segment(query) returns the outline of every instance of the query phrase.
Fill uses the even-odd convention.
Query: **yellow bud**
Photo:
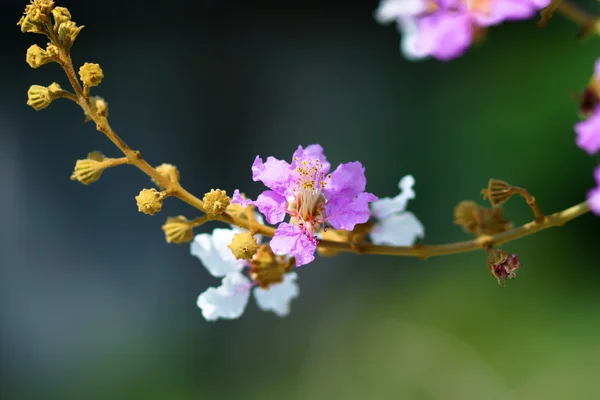
[[[218,189],[217,190],[211,189],[211,191],[204,196],[203,200],[205,204],[205,211],[208,215],[212,216],[216,216],[222,214],[230,204],[230,199],[227,195],[225,191]]]
[[[502,204],[506,202],[514,194],[512,186],[506,182],[499,180],[494,179],[490,179],[488,184],[488,188],[481,191],[484,199],[488,198],[490,202],[493,206],[497,206]]]
[[[155,168],[158,173],[165,178],[169,180],[169,182],[178,182],[180,178],[179,172],[176,166],[167,163],[163,163]],[[153,179],[153,181],[156,185],[160,187],[160,183]]]
[[[87,185],[98,180],[105,168],[105,164],[103,162],[96,159],[94,159],[87,157],[89,159],[77,160],[75,168],[70,180],[76,180],[80,182],[85,185]]]
[[[55,82],[48,86],[48,88],[49,92],[53,100],[57,95],[59,91],[62,91],[62,89],[58,83]]]
[[[74,22],[69,20],[60,24],[58,28],[58,32],[59,40],[66,48],[70,48],[73,44],[78,35],[84,26],[78,27]]]
[[[106,117],[108,116],[108,107],[107,103],[102,97],[96,96],[92,96],[90,99],[90,103],[93,109],[99,116]]]
[[[32,85],[28,91],[28,98],[27,105],[31,106],[36,110],[40,110],[49,106],[52,100],[48,87],[37,85]]]
[[[35,19],[28,15],[21,17],[17,24],[17,25],[21,27],[21,31],[24,33],[45,33],[45,29],[41,21],[39,18]]]
[[[248,232],[243,232],[235,235],[231,243],[228,247],[232,250],[233,255],[238,259],[247,260],[251,260],[258,250],[259,246],[254,236]]]
[[[173,243],[180,244],[190,242],[193,238],[193,232],[192,227],[189,221],[183,216],[178,216],[176,217],[169,217],[166,222],[162,227],[163,232],[164,231],[167,243]]]
[[[70,20],[71,19],[71,15],[68,9],[64,7],[57,7],[52,10],[52,14],[54,18],[55,24],[55,26],[59,26],[61,24]]]
[[[43,65],[48,63],[54,61],[53,57],[48,54],[49,53],[37,45],[33,45],[28,48],[26,56],[26,61],[32,68],[36,69]]]
[[[79,75],[81,80],[86,86],[91,87],[98,86],[101,82],[104,76],[102,70],[98,64],[92,63],[85,63],[79,70]]]
[[[149,215],[153,215],[161,210],[164,196],[163,193],[157,191],[157,190],[153,188],[151,189],[144,189],[140,191],[139,195],[135,197],[138,207],[138,211]]]

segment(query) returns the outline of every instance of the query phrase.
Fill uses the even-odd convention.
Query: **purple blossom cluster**
[[[551,0],[381,0],[380,4],[375,13],[375,17],[378,22],[384,24],[396,22],[402,35],[401,48],[404,55],[410,59],[421,59],[427,57],[433,57],[440,60],[449,60],[462,55],[485,28],[502,23],[504,21],[528,19],[532,17],[542,8],[549,4]]]
[[[591,155],[596,155],[600,150],[600,58],[595,63],[593,76],[582,97],[581,111],[587,118],[575,125],[574,129],[576,133],[576,142],[579,147]],[[597,185],[597,187],[588,192],[588,199],[591,209],[595,214],[600,215],[600,166],[597,166],[594,174]]]

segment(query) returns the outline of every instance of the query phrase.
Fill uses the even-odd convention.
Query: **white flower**
[[[203,316],[210,321],[220,319],[237,319],[242,315],[249,299],[252,282],[239,272],[233,272],[224,277],[220,288],[209,288],[198,297],[197,305],[202,311]],[[265,311],[272,311],[281,318],[289,313],[291,300],[299,295],[299,289],[295,281],[297,277],[297,273],[289,273],[284,276],[283,282],[270,285],[267,289],[256,287],[253,291],[259,308]]]
[[[241,272],[246,265],[244,261],[235,259],[229,246],[235,234],[240,232],[239,228],[229,229],[216,228],[212,234],[197,234],[191,245],[191,253],[200,259],[203,264],[214,277],[224,277],[220,286],[216,288],[210,287],[198,297],[197,304],[205,318],[211,321],[219,319],[237,319],[242,315],[247,303],[254,283]],[[283,282],[270,285],[267,289],[256,287],[253,291],[259,308],[265,311],[271,311],[282,318],[289,313],[291,300],[298,296],[297,273],[286,273]]]
[[[408,246],[414,244],[417,238],[424,238],[424,227],[413,213],[405,211],[407,204],[409,200],[415,198],[415,193],[412,188],[415,182],[413,176],[407,175],[399,181],[400,194],[392,198],[382,198],[371,204],[371,212],[374,217],[378,219],[369,234],[371,241],[376,244],[382,244],[398,246]]]

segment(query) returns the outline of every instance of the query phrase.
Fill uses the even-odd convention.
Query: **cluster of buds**
[[[37,33],[44,34],[51,38],[57,38],[58,44],[66,51],[72,46],[83,26],[77,26],[75,22],[71,20],[71,15],[68,9],[64,7],[54,7],[54,0],[32,0],[30,4],[26,6],[24,14],[17,24],[21,27],[22,32]]]

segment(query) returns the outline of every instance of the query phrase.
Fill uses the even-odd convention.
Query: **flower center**
[[[327,200],[321,190],[329,183],[330,175],[325,175],[324,168],[318,159],[311,162],[307,160],[303,160],[294,170],[297,177],[296,184],[293,194],[289,199],[287,211],[291,216],[290,223],[297,225],[306,233],[309,238],[314,239],[314,236],[321,223],[325,222],[326,217],[325,212],[325,205]],[[296,157],[295,161],[299,161]]]
[[[465,0],[466,6],[469,11],[473,12],[477,12],[483,14],[488,14],[491,12],[492,4],[492,0]]]

